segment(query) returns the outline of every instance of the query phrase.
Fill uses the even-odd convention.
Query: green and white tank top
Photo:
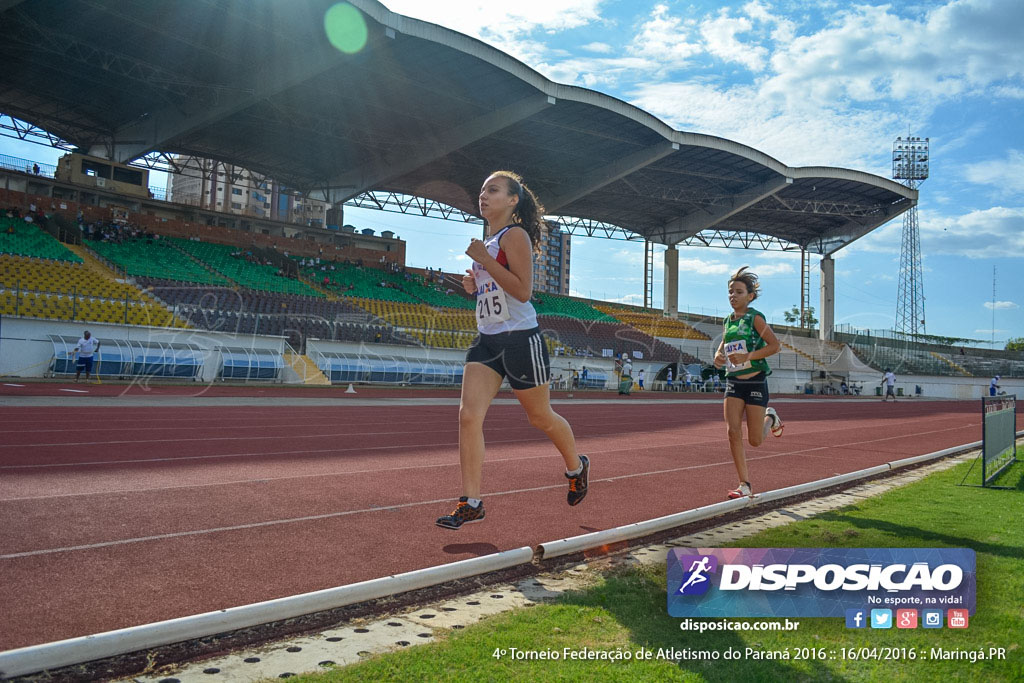
[[[727,376],[731,377],[763,371],[766,375],[772,373],[765,358],[746,362],[738,366],[728,361],[728,354],[737,352],[750,353],[764,347],[766,343],[754,327],[754,321],[757,316],[765,317],[762,313],[752,308],[748,308],[747,312],[739,319],[734,321],[731,314],[725,318],[723,333],[724,351],[727,358],[726,364]]]

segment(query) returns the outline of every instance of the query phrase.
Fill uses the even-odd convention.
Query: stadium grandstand
[[[721,320],[679,311],[678,244],[793,250],[821,256],[822,303],[818,330],[776,324],[784,350],[771,359],[773,392],[829,392],[844,383],[861,389],[890,367],[926,395],[974,396],[984,376],[1024,377],[1024,357],[1009,353],[834,326],[834,252],[914,206],[916,191],[869,173],[833,167],[791,167],[757,150],[722,138],[674,130],[642,110],[597,92],[553,83],[507,55],[455,32],[395,14],[373,0],[352,0],[371,30],[357,70],[322,37],[310,41],[301,57],[282,53],[269,62],[259,48],[278,36],[303,37],[296,12],[272,27],[248,23],[203,64],[165,64],[160,55],[174,52],[186,26],[169,26],[157,6],[140,6],[129,19],[107,0],[56,16],[41,16],[46,4],[17,3],[0,11],[11,38],[0,49],[7,65],[0,79],[0,115],[15,116],[69,153],[57,168],[11,157],[0,158],[0,310],[5,348],[0,374],[15,376],[63,375],[58,339],[77,335],[85,323],[103,340],[195,345],[205,351],[197,379],[306,382],[456,383],[462,353],[475,336],[473,303],[457,285],[460,275],[410,268],[401,238],[344,224],[344,206],[362,206],[477,222],[475,199],[481,167],[512,165],[530,179],[556,224],[570,235],[622,237],[666,246],[664,307],[654,309],[648,279],[642,308],[539,291],[532,298],[553,359],[553,376],[570,376],[586,365],[602,388],[615,389],[623,357],[647,372],[649,389],[666,389],[667,373],[699,377],[693,388],[711,388],[709,365],[721,335]],[[242,168],[270,209],[248,212],[146,188],[141,168],[159,168],[201,181],[235,182],[217,168]],[[108,69],[74,50],[27,55],[18,47],[43,25],[62,35],[124,48]],[[322,226],[285,210],[282,197],[329,204]],[[186,20],[214,25],[233,18],[231,7],[205,4]],[[248,80],[254,64],[272,75],[257,89],[226,87]],[[435,84],[416,96],[416,117],[411,117],[409,82]],[[152,365],[123,363],[118,375],[133,377]],[[327,1],[308,3],[312,12],[329,7]]]

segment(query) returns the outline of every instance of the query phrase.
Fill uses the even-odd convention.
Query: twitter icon
[[[892,611],[889,609],[871,609],[871,627],[878,629],[888,629],[892,628]]]

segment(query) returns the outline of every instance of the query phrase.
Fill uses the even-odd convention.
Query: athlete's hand
[[[467,274],[462,277],[462,285],[468,294],[476,294],[476,281],[471,269],[466,269]]]
[[[478,263],[483,263],[490,255],[484,243],[481,240],[473,238],[465,253],[468,256]]]
[[[749,358],[750,353],[737,352],[739,353],[733,353],[728,356],[729,361],[734,365],[739,366],[746,362]]]
[[[725,355],[722,351],[718,351],[715,356],[713,363],[716,368],[722,368],[726,363],[726,359]]]

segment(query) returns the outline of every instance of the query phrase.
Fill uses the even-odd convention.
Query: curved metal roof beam
[[[616,160],[600,168],[587,173],[573,188],[556,197],[545,199],[545,208],[552,213],[601,188],[680,150],[678,143],[662,142]]]
[[[820,178],[844,180],[871,185],[899,194],[906,198],[916,201],[918,197],[918,191],[910,188],[895,181],[879,176],[856,170],[837,167],[817,166],[790,168],[790,175],[794,180]]]
[[[667,222],[662,232],[665,245],[673,245],[692,237],[766,198],[773,195],[793,182],[792,178],[784,176],[777,176],[733,196],[728,202],[714,206],[709,209],[700,209]]]

